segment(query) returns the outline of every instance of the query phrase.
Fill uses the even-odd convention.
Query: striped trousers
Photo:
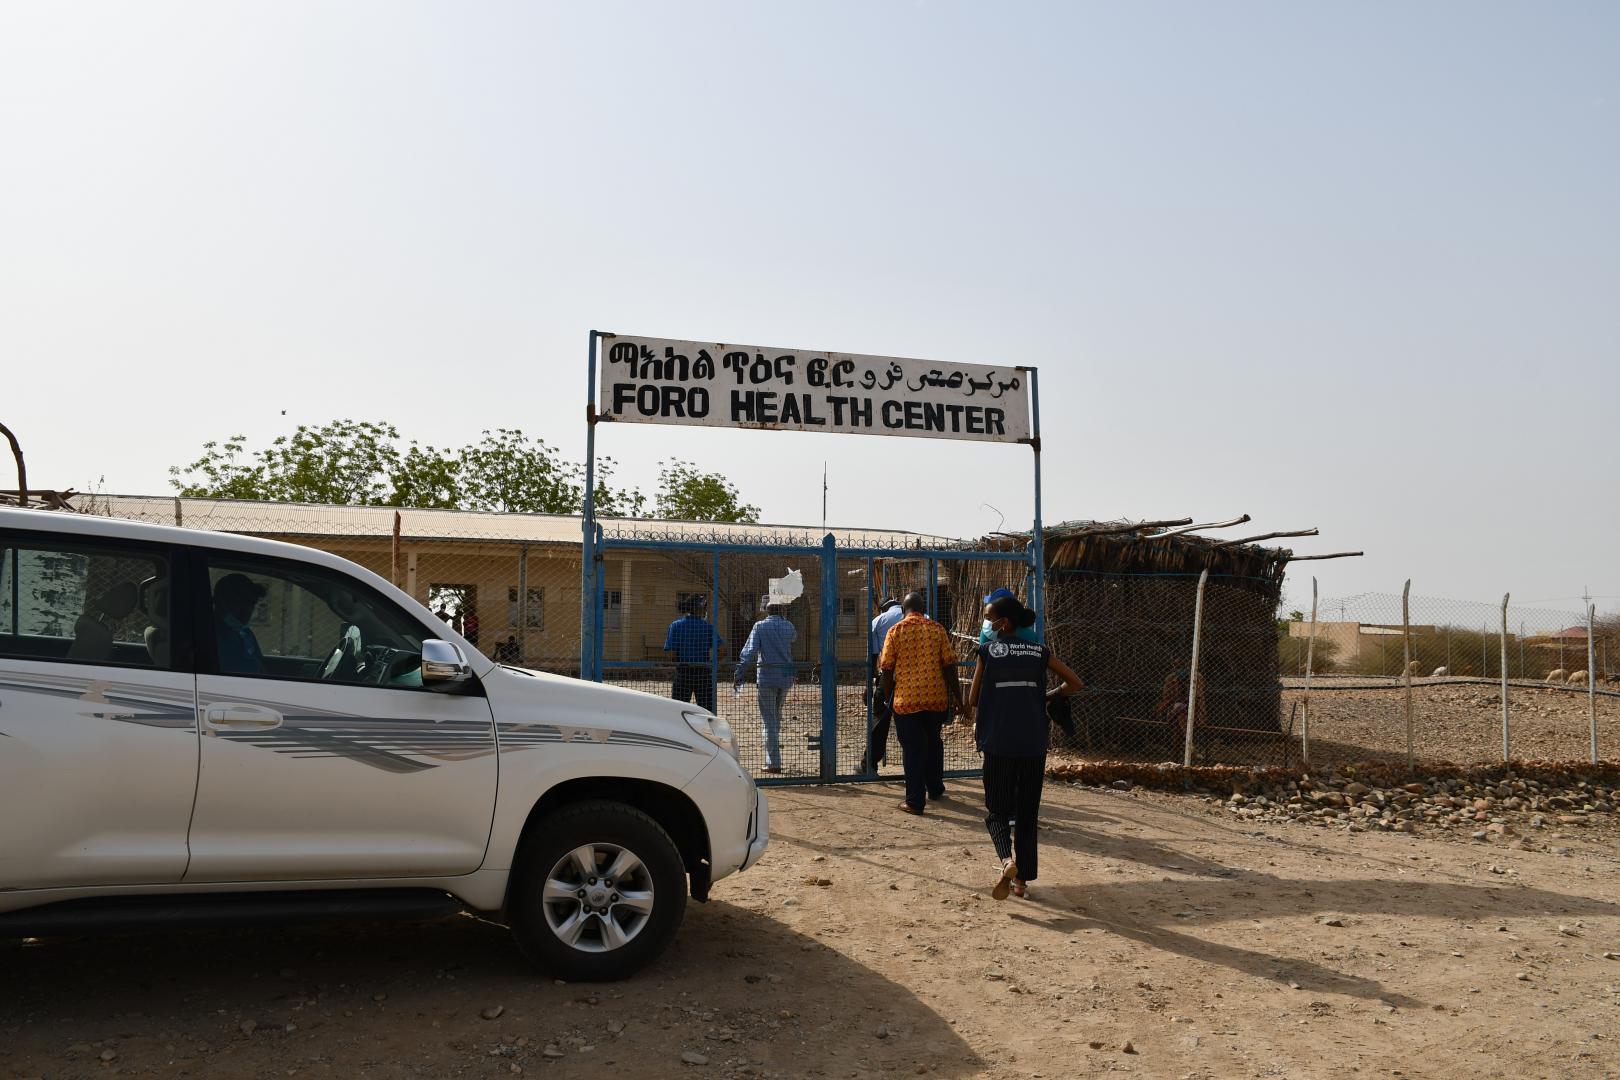
[[[996,755],[986,751],[983,761],[983,779],[986,807],[986,826],[999,858],[1015,858],[1020,879],[1034,881],[1038,872],[1037,832],[1039,809],[1045,769],[1045,755],[1029,756]]]

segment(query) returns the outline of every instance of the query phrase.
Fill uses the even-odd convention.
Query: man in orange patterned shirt
[[[927,617],[927,600],[921,592],[911,592],[901,602],[905,617],[888,631],[879,660],[883,694],[891,703],[896,733],[902,746],[906,798],[899,808],[906,813],[922,814],[927,798],[942,799],[944,795],[942,727],[961,707],[961,697],[956,658],[947,630]]]

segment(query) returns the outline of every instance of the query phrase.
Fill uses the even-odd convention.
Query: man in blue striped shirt
[[[784,617],[785,605],[773,604],[768,606],[766,616],[754,625],[740,654],[734,678],[734,688],[739,690],[747,668],[756,664],[756,684],[764,734],[766,763],[764,772],[777,774],[782,771],[779,735],[782,709],[796,676],[792,648],[797,636],[796,628]]]

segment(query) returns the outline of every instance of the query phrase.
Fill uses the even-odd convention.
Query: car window
[[[170,565],[167,556],[138,548],[48,540],[0,540],[0,656],[93,664],[164,668],[170,667]]]
[[[405,611],[357,581],[331,571],[290,562],[238,559],[209,555],[208,576],[213,637],[219,674],[309,680],[358,685],[420,687],[421,645],[428,631]]]

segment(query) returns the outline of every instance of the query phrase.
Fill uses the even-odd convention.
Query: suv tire
[[[570,981],[609,981],[628,977],[655,959],[672,939],[683,917],[687,891],[685,867],[676,844],[653,818],[629,805],[601,799],[572,804],[531,824],[524,839],[507,913],[515,939],[526,957],[551,974]]]

